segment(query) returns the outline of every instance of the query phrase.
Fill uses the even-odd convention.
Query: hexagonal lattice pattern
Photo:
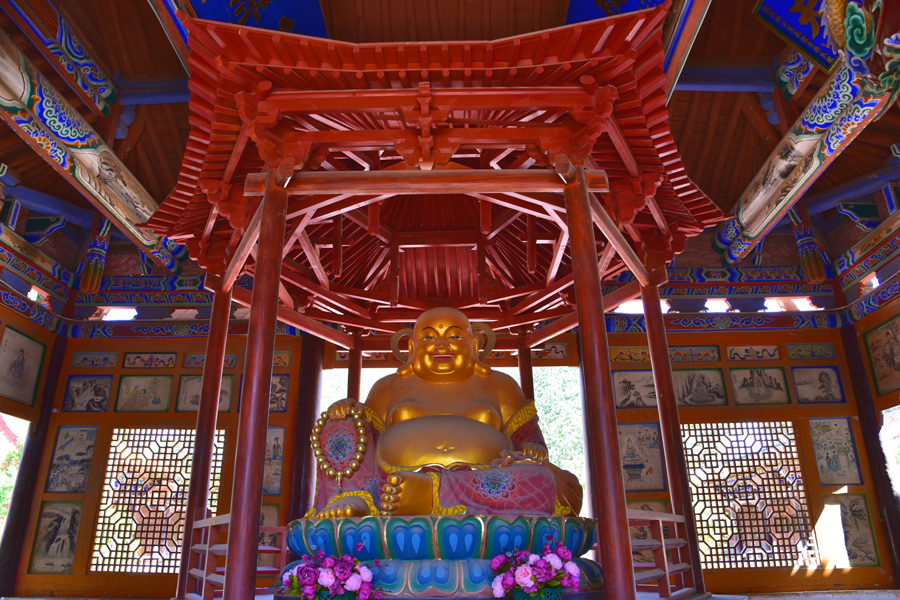
[[[706,423],[681,425],[703,568],[815,566],[819,562],[794,435],[793,425],[789,422],[745,422],[741,423]]]
[[[182,539],[195,435],[195,431],[187,429],[114,429],[95,534],[91,570],[97,572],[177,573]],[[210,477],[210,509],[215,515],[219,490],[225,433],[217,430]]]

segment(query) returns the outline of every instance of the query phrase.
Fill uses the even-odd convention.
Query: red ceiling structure
[[[559,155],[584,165],[602,206],[648,270],[665,263],[683,248],[684,240],[724,217],[721,212],[688,178],[668,126],[661,36],[665,7],[488,42],[352,44],[186,18],[191,37],[191,133],[177,185],[147,226],[187,245],[191,254],[210,273],[232,281],[242,269],[252,275],[265,167],[281,164],[291,177],[280,297],[285,310],[311,318],[298,324],[322,336],[313,320],[360,330],[392,331],[430,305],[453,305],[502,331],[572,314],[572,276],[561,178],[553,170]],[[600,266],[607,277],[626,268],[624,262],[609,251]],[[598,262],[605,245],[598,242]]]

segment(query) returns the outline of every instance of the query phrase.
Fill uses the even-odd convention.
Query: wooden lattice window
[[[193,429],[114,429],[98,516],[90,570],[97,572],[173,573],[178,571],[195,435]],[[216,434],[210,478],[209,507],[215,515],[219,493],[225,433],[219,430]]]
[[[739,423],[707,423],[682,425],[682,432],[697,525],[702,566],[706,568],[776,567],[816,566],[819,562],[792,422],[743,422]]]

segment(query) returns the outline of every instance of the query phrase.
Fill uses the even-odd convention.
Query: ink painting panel
[[[614,396],[617,408],[640,408],[657,406],[655,387],[651,370],[622,370],[613,372]]]
[[[755,346],[751,345],[745,346],[727,346],[727,353],[728,360],[737,361],[776,360],[780,358],[779,349],[777,345],[761,345]]]
[[[838,368],[834,366],[816,366],[812,367],[791,367],[791,372],[794,383],[798,403],[841,403],[845,402]]]
[[[837,418],[814,418],[809,420],[816,463],[820,479],[821,485],[862,485],[862,479],[850,423],[847,417]]]
[[[125,353],[123,363],[123,368],[139,368],[144,369],[175,368],[177,353]]]
[[[198,411],[202,388],[202,375],[181,375],[179,382],[179,387],[176,405],[176,411],[181,412],[196,412]],[[234,383],[234,375],[223,375],[220,388],[218,408],[218,412],[229,412],[231,407],[232,398]]]
[[[133,375],[120,377],[116,408],[117,412],[164,412],[168,410],[169,400],[172,381],[172,375]]]
[[[736,369],[731,369],[736,404],[740,405],[767,404],[790,404],[790,399],[786,383],[784,370],[780,367],[776,368]]]
[[[726,405],[727,400],[723,374],[721,369],[675,369],[673,373],[676,401],[679,406],[703,406]]]
[[[269,412],[286,412],[287,410],[289,383],[289,375],[273,375],[271,381],[271,387],[269,401]]]
[[[29,406],[34,405],[38,380],[41,372],[43,359],[46,346],[24,334],[8,326],[4,330],[2,341],[0,341],[0,395],[9,399]]]
[[[877,394],[880,396],[900,389],[900,314],[864,334],[863,338],[869,359]]]
[[[659,424],[654,422],[619,424],[618,429],[620,457],[624,473],[625,491],[666,491],[665,473],[662,456]]]
[[[632,509],[664,513],[668,511],[668,502],[663,500],[636,500],[627,502],[627,508]],[[651,527],[648,525],[643,526],[630,526],[631,539],[640,541],[652,539]],[[654,562],[654,555],[653,550],[637,550],[632,552],[633,562]],[[665,537],[672,537],[669,531],[669,526],[665,524],[664,529]],[[667,552],[670,562],[672,552]]]
[[[113,379],[112,375],[73,375],[68,378],[65,396],[63,402],[63,412],[106,412],[109,404]]]
[[[284,427],[268,427],[267,432],[264,465],[263,495],[280,495],[281,491],[282,475],[282,468],[284,452]]]
[[[279,504],[264,504],[261,506],[259,527],[274,527],[278,525]],[[264,532],[260,531],[258,541],[259,546],[278,547],[277,533],[273,532]],[[277,562],[277,554],[258,552],[257,565],[263,567],[275,567]]]
[[[89,474],[96,436],[97,427],[62,426],[58,428],[45,486],[45,493],[85,493]]]
[[[838,535],[837,530],[842,532],[842,548],[837,549],[841,559],[845,558],[841,554],[846,554],[846,560],[836,560],[837,567],[880,566],[880,561],[874,536],[873,527],[865,494],[857,494],[823,494],[825,507],[832,506],[839,506],[840,522],[840,528],[836,527],[837,523],[829,523],[828,532],[831,538]]]
[[[34,573],[63,574],[71,573],[74,560],[76,543],[82,509],[82,502],[43,502],[35,535],[29,572]]]

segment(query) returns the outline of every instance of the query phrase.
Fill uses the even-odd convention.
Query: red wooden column
[[[521,333],[517,336],[518,350],[518,355],[517,359],[520,376],[520,383],[526,399],[534,400],[534,393],[533,367],[531,350],[527,343],[525,334]]]
[[[239,424],[227,548],[226,577],[223,598],[227,600],[245,600],[255,596],[255,586],[260,512],[269,397],[274,349],[277,307],[285,227],[287,192],[276,183],[275,170],[270,169],[267,175],[264,197],[265,208],[261,223],[254,277],[241,398],[242,402]]]
[[[231,288],[225,290],[217,289],[214,293],[202,380],[201,395],[198,408],[197,421],[188,495],[176,598],[185,598],[187,590],[189,563],[193,541],[193,526],[195,521],[204,519],[208,508],[209,482],[218,413],[218,407],[231,307],[232,293]]]
[[[354,347],[350,349],[349,353],[348,376],[348,386],[347,397],[361,402],[366,399],[360,398],[361,390],[362,354],[362,340],[360,336],[354,334]]]
[[[575,284],[576,309],[580,331],[579,339],[584,393],[584,422],[593,514],[597,520],[602,565],[605,579],[607,598],[618,600],[634,600],[636,595],[629,529],[627,518],[623,474],[620,460],[611,368],[594,231],[583,166],[578,166],[576,180],[570,179],[565,188],[565,202],[570,238],[570,246]]]
[[[318,401],[320,396],[324,357],[324,341],[312,335],[303,335],[301,352],[299,382],[299,395],[295,421],[295,442],[293,446],[291,478],[291,491],[288,512],[288,522],[302,517],[307,510],[313,506],[316,467],[308,440],[316,421]]]
[[[694,589],[698,592],[704,592],[705,588],[701,566],[697,536],[683,445],[664,320],[661,308],[658,287],[654,284],[642,287],[642,299],[647,330],[653,375],[661,427],[661,432],[671,500],[673,512],[684,516],[686,532],[691,563]]]

